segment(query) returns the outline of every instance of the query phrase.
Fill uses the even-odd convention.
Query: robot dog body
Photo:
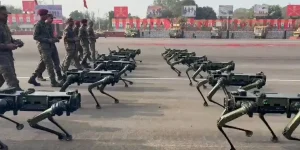
[[[113,55],[99,54],[97,58],[97,60],[104,61],[110,61],[108,60],[115,61],[130,61],[130,57],[129,56],[121,55]]]
[[[222,128],[227,128],[234,129],[245,132],[248,137],[252,136],[253,132],[249,130],[244,129],[232,126],[226,124],[242,116],[247,114],[249,117],[253,117],[254,112],[255,113],[259,114],[259,117],[264,123],[272,134],[272,139],[271,137],[272,142],[277,142],[278,140],[277,136],[267,122],[264,117],[265,114],[286,114],[287,118],[291,118],[291,114],[297,114],[293,118],[287,125],[284,129],[283,134],[288,140],[294,140],[299,141],[299,139],[291,136],[300,123],[300,111],[299,113],[300,105],[300,94],[289,95],[278,93],[260,93],[259,91],[249,92],[244,91],[246,90],[239,89],[238,91],[230,92],[224,100],[225,109],[221,115],[221,116],[217,123],[217,127],[227,140],[231,147],[231,150],[235,150],[235,148],[230,140]]]
[[[67,116],[81,107],[81,96],[78,91],[62,92],[38,91],[33,90],[35,89],[29,89],[26,91],[17,91],[14,87],[9,89],[5,89],[0,91],[0,117],[9,121],[16,124],[16,128],[19,130],[23,129],[24,125],[2,115],[8,111],[13,111],[13,115],[18,115],[18,111],[40,111],[43,112],[35,116],[27,121],[31,127],[40,130],[51,133],[57,135],[59,140],[65,140],[69,141],[72,140],[72,136],[52,118],[56,115],[61,116],[65,111]],[[64,132],[62,133],[58,132],[40,125],[38,123],[46,119],[47,119],[54,124]],[[0,143],[0,148],[4,150],[8,150],[8,146],[1,142]]]
[[[242,86],[241,88],[246,90],[250,90],[254,88],[258,88],[259,89],[265,85],[267,79],[263,72],[259,72],[261,73],[252,74],[234,73],[223,73],[209,74],[209,76],[204,80],[198,83],[197,88],[196,86],[197,89],[204,101],[204,106],[208,106],[208,104],[203,95],[200,89],[201,86],[203,86],[208,83],[213,86],[212,90],[208,93],[207,99],[211,102],[216,104],[224,108],[224,106],[213,100],[212,99],[216,92],[221,88],[225,94],[229,92],[228,91],[225,86]]]

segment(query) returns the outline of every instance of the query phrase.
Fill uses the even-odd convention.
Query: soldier
[[[64,30],[64,43],[66,50],[67,53],[66,54],[63,62],[62,67],[63,72],[66,72],[70,66],[71,60],[74,60],[75,66],[78,69],[82,69],[82,68],[79,62],[77,50],[76,52],[76,42],[80,40],[79,39],[75,34],[73,30],[74,22],[72,18],[69,18],[67,21],[67,25],[65,29]]]
[[[83,50],[80,44],[80,41],[76,41],[76,50],[79,54],[79,59],[81,60],[83,56]],[[76,21],[75,24],[75,26],[73,30],[74,30],[74,33],[77,38],[79,34],[80,22],[81,21]]]
[[[18,90],[22,90],[19,85],[19,81],[17,78],[15,71],[13,54],[13,50],[17,49],[18,45],[14,43],[16,42],[12,37],[9,27],[7,26],[7,22],[8,14],[10,14],[7,10],[5,6],[0,6],[0,87],[2,87],[5,82],[7,83],[8,87],[13,87],[17,89]]]
[[[40,9],[38,12],[38,16],[39,14],[41,19],[39,20],[35,26],[34,32],[33,39],[37,41],[38,45],[38,49],[41,56],[42,60],[45,64],[51,82],[51,86],[54,87],[58,87],[62,86],[56,81],[54,70],[53,61],[52,57],[54,52],[54,48],[55,42],[56,42],[60,41],[56,38],[53,38],[52,33],[49,33],[49,29],[47,29],[46,19],[48,18],[48,10],[44,9]],[[28,81],[28,83],[32,84],[35,86],[40,86],[40,83],[37,83],[35,79],[39,73],[40,75],[42,70],[38,67]]]
[[[87,30],[88,30],[89,46],[90,46],[91,54],[92,58],[91,56],[93,62],[94,62],[96,58],[95,54],[96,55],[95,45],[96,41],[96,39],[100,38],[96,36],[94,32],[93,25],[94,27],[94,24],[91,20],[89,23],[89,26]]]
[[[81,64],[83,67],[87,68],[89,67],[87,63],[87,59],[90,57],[89,42],[87,28],[87,20],[82,18],[81,23],[82,24],[79,30],[79,34],[78,36],[80,40],[80,43],[83,49],[83,56]]]
[[[53,52],[51,57],[52,57],[54,65],[54,69],[55,69],[58,79],[58,80],[62,80],[63,77],[62,77],[60,65],[60,61],[58,52],[57,48],[55,44],[53,44]],[[55,18],[52,14],[48,14],[48,17],[46,21],[45,21],[51,37],[54,38],[54,31],[52,25],[54,17]],[[37,75],[37,79],[40,81],[46,81],[46,79],[44,79],[42,75],[43,73],[46,69],[45,63],[44,63],[41,58],[39,65],[38,64],[38,68],[40,68],[40,74]],[[60,38],[59,36],[58,39]]]

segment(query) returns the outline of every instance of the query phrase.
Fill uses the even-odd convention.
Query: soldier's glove
[[[16,43],[17,47],[19,47],[20,48],[24,46],[24,44],[20,39],[16,39],[14,42],[15,45]]]

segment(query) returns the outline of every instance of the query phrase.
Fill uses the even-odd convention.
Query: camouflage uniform
[[[87,29],[88,28],[84,25],[82,25],[79,30],[79,34],[78,36],[80,40],[80,45],[82,46],[83,50],[83,54],[82,65],[85,67],[87,67],[87,60],[90,56],[89,43]]]
[[[80,64],[79,61],[78,55],[76,49],[76,39],[75,41],[76,36],[72,28],[72,26],[67,26],[64,30],[64,44],[67,52],[64,59],[62,67],[63,72],[67,71],[69,67],[72,60],[74,60],[75,66],[78,69],[82,69]]]
[[[79,52],[79,58],[82,59],[83,55],[83,50],[81,44],[80,46],[80,41],[76,41],[76,50],[78,54]],[[76,37],[78,37],[79,33],[79,28],[81,27],[75,26],[73,30]]]
[[[51,46],[51,47],[53,50],[53,52],[51,56],[53,61],[55,72],[56,70],[56,74],[58,78],[58,80],[62,80],[62,77],[60,65],[60,61],[58,51],[56,46],[54,42]],[[39,80],[42,81],[46,81],[42,76],[43,73],[46,69],[45,62],[44,64],[43,59],[42,57],[39,63],[36,71],[34,72],[38,73],[39,71],[39,74],[37,74]],[[53,24],[47,23],[46,22],[46,27],[50,34],[51,38],[54,38],[53,34],[54,32],[52,25]],[[50,16],[51,18],[51,15]]]
[[[89,46],[90,46],[91,54],[92,61],[95,61],[96,57],[95,55],[96,55],[95,45],[96,41],[96,38],[93,27],[93,22],[90,22],[89,25],[88,30],[87,28],[88,32]]]
[[[42,59],[42,63],[43,61],[45,65],[50,78],[51,84],[54,87],[58,87],[60,86],[56,80],[55,77],[53,62],[52,56],[55,54],[55,45],[52,37],[51,32],[50,34],[48,29],[47,31],[47,26],[45,22],[46,21],[40,20],[35,26],[34,34],[33,36],[34,40],[36,40],[38,44],[38,49]],[[29,79],[28,83],[33,84],[37,86],[39,86],[38,84],[34,84],[36,83],[35,78],[38,76],[36,75],[42,74],[42,72],[41,68],[38,67],[41,65],[39,65],[32,77]]]
[[[19,85],[19,80],[18,80],[15,72],[14,61],[12,50],[10,50],[6,48],[6,44],[9,44],[14,42],[14,40],[12,38],[10,30],[6,23],[0,22],[0,87],[2,87],[5,82],[7,82],[8,87],[14,87],[18,89],[18,90],[22,90],[21,89]],[[4,7],[6,9],[5,7],[1,6],[0,8],[3,12]]]

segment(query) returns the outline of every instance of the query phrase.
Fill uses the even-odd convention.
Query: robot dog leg
[[[96,103],[96,107],[97,109],[101,109],[101,105],[99,103],[92,90],[93,90],[93,88],[97,87],[97,88],[101,93],[110,97],[115,100],[115,103],[119,103],[119,100],[116,98],[105,92],[104,93],[104,88],[107,86],[105,85],[112,84],[112,86],[117,82],[115,77],[111,76],[108,76],[104,78],[103,79],[88,86],[88,90],[90,94],[91,94],[94,99]]]
[[[236,119],[250,112],[251,110],[251,109],[255,108],[255,103],[251,102],[243,102],[241,105],[241,107],[233,111],[229,112],[229,110],[225,109],[222,114],[220,118],[217,123],[217,126],[220,132],[221,132],[228,142],[230,144],[231,148],[230,150],[236,150],[226,133],[224,132],[223,128],[228,128],[237,130],[242,131],[244,131],[246,134],[246,136],[251,137],[253,134],[253,132],[249,130],[244,129],[235,127],[233,126],[226,125],[227,123]]]
[[[72,140],[72,135],[71,135],[61,126],[54,120],[53,116],[58,115],[56,116],[60,116],[64,114],[62,113],[68,109],[67,106],[66,101],[59,101],[51,106],[51,107],[40,114],[27,121],[32,128],[44,131],[57,135],[59,140],[63,140],[70,141]],[[46,118],[51,122],[57,126],[63,133],[47,128],[38,124],[40,122],[46,119]]]
[[[192,65],[186,70],[186,74],[188,78],[190,83],[189,84],[191,87],[193,85],[189,74],[189,71],[194,70],[194,66]]]
[[[284,137],[285,137],[290,140],[300,141],[300,139],[298,138],[292,137],[292,134],[299,125],[300,123],[300,109],[299,111],[288,124],[284,129],[283,133]]]
[[[197,75],[199,75],[201,79],[202,78],[204,77],[199,73],[202,71],[203,71],[204,65],[205,64],[201,64],[194,74],[193,75],[192,77],[193,81],[194,81],[198,83],[200,81],[196,80]]]
[[[172,70],[176,72],[178,76],[181,76],[181,71],[180,71],[176,68],[174,66],[183,62],[179,60],[179,61],[174,62],[170,64]]]

